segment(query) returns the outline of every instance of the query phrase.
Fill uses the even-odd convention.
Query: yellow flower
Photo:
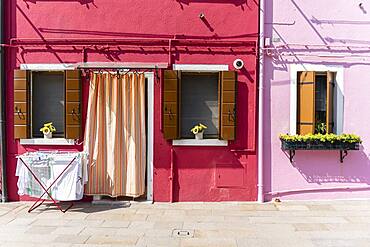
[[[48,127],[44,127],[40,129],[41,132],[42,130],[43,134],[45,134],[45,135],[50,133],[50,129]]]
[[[54,123],[50,122],[49,123],[45,123],[43,127],[39,130],[42,132],[44,133],[42,134],[47,134],[51,132],[55,132],[56,130],[56,129],[52,124]]]
[[[207,130],[207,126],[206,126],[201,123],[198,123],[200,124],[194,126],[191,130],[191,131],[193,134],[197,134],[203,132],[206,128]]]
[[[203,129],[207,129],[207,126],[206,126],[201,123],[200,122],[198,126],[201,128],[201,132]]]
[[[197,134],[199,131],[199,126],[194,126],[191,130],[191,131],[193,134]]]

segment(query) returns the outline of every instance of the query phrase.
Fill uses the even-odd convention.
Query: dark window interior
[[[43,123],[52,122],[56,129],[56,132],[53,133],[53,137],[64,137],[64,124],[65,120],[64,113],[64,104],[65,96],[64,83],[65,79],[64,72],[32,72],[32,101],[31,106],[32,110],[32,137],[43,137],[43,135],[40,131],[40,129],[45,124]]]
[[[327,89],[327,78],[326,74],[318,74],[317,72],[315,80],[316,81],[315,88],[315,112],[316,120],[315,118],[316,126],[322,124],[326,123],[326,119]]]
[[[197,74],[187,73],[183,73],[181,79],[181,132],[181,138],[194,138],[194,134],[190,131],[194,125],[201,123],[206,125],[208,127],[204,132],[204,138],[218,138],[219,126],[218,88],[218,80],[219,78],[217,73],[211,74],[212,73],[205,74],[195,73]]]

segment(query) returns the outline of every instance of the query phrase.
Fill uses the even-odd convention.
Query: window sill
[[[172,143],[173,146],[228,146],[228,141],[225,140],[211,139],[195,140],[197,139],[182,139],[178,140],[173,140]]]
[[[48,139],[44,138],[35,138],[31,139],[20,139],[20,144],[23,145],[75,145],[75,143],[73,139],[55,138]]]

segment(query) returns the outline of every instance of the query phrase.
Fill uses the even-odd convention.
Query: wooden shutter
[[[332,133],[333,131],[334,124],[333,117],[333,96],[335,81],[335,72],[329,72],[328,70],[327,75],[327,84],[326,111],[326,119],[327,133]]]
[[[28,72],[24,70],[14,70],[14,139],[20,139],[29,138],[30,127],[29,122],[30,124],[29,99],[29,89],[30,89]]]
[[[163,131],[165,139],[179,139],[179,72],[170,70],[165,70],[164,73],[163,97],[163,112],[162,110],[163,118]]]
[[[70,139],[76,139],[80,138],[81,128],[81,114],[80,109],[81,87],[80,74],[79,70],[66,70],[65,99],[65,138]]]
[[[303,135],[309,134],[313,134],[315,130],[315,72],[311,71],[306,71],[298,73],[298,102],[297,133]]]
[[[220,139],[227,140],[235,140],[236,122],[236,91],[237,79],[236,72],[232,71],[225,71],[220,73],[220,83],[219,87],[220,93],[219,97],[220,107],[219,121],[220,125],[219,129],[220,133]]]

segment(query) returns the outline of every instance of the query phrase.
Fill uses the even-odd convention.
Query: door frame
[[[147,136],[147,179],[147,187],[146,200],[152,202],[153,202],[153,161],[154,127],[154,72],[145,72],[145,77],[147,80]]]

